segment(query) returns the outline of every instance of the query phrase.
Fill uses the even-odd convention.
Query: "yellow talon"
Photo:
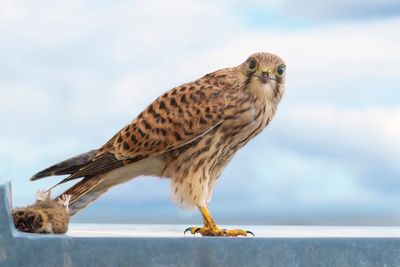
[[[249,231],[238,229],[227,230],[218,228],[214,221],[213,220],[207,208],[208,207],[200,207],[200,211],[203,217],[204,221],[204,226],[202,227],[191,227],[187,228],[184,232],[184,234],[189,231],[194,235],[199,232],[202,236],[247,236],[248,234],[255,235],[250,231]]]

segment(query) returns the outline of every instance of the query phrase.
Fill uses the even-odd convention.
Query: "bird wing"
[[[113,152],[117,158],[130,159],[141,158],[150,155],[159,154],[179,147],[188,143],[201,136],[222,122],[225,104],[225,99],[221,89],[214,86],[204,86],[193,84],[187,84],[169,91],[155,101],[144,111],[129,125],[122,130],[112,141],[112,146],[104,149],[108,152]]]
[[[196,81],[173,88],[157,99],[150,105],[136,118],[119,132],[97,151],[95,158],[88,164],[70,176],[59,183],[61,183],[81,177],[97,175],[145,158],[151,155],[158,155],[170,150],[173,150],[191,142],[200,137],[218,125],[223,121],[225,104],[225,97],[223,93],[223,86],[217,80],[211,83],[209,78],[206,76]]]

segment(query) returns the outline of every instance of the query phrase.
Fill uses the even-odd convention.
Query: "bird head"
[[[239,65],[239,69],[242,77],[242,83],[245,89],[253,90],[255,93],[263,95],[268,98],[280,98],[283,94],[284,90],[286,66],[283,60],[279,57],[273,54],[264,52],[260,52],[251,55],[246,61]]]

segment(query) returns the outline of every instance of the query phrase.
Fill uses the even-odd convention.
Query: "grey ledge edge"
[[[9,181],[0,180],[0,266],[44,266],[189,266],[305,266],[309,267],[318,266],[400,266],[400,238],[394,238],[229,238],[154,238],[132,237],[73,237],[65,235],[44,235],[21,233],[15,230],[11,216],[11,185]]]

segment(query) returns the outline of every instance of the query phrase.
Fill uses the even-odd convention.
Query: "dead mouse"
[[[12,210],[12,215],[15,227],[20,231],[34,233],[49,233],[62,234],[68,232],[69,214],[68,207],[71,196],[69,195],[63,195],[55,201],[50,198],[50,191],[37,191],[36,196],[36,201],[33,205],[23,208],[16,208]]]

